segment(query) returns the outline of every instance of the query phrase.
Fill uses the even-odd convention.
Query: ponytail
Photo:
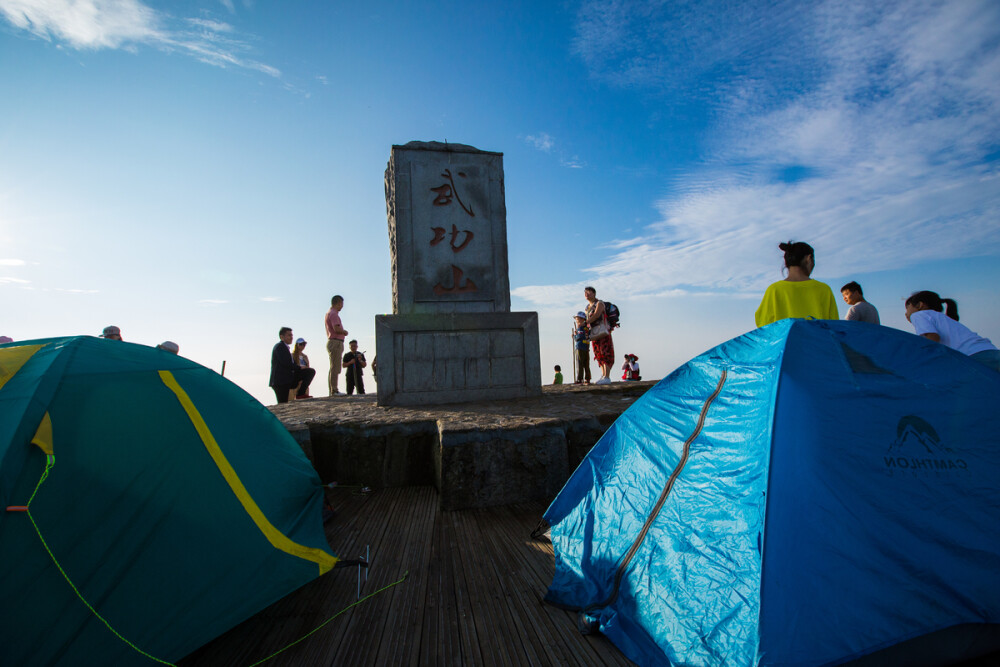
[[[905,305],[911,305],[916,306],[918,303],[924,305],[928,309],[940,312],[944,311],[947,316],[958,322],[959,318],[957,303],[954,299],[946,298],[942,298],[935,292],[926,290],[913,293],[905,302]]]

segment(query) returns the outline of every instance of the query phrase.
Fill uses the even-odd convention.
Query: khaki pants
[[[344,345],[344,341],[336,339],[328,339],[327,348],[330,359],[330,369],[328,379],[329,395],[334,395],[339,393],[338,384],[339,376],[342,369]]]

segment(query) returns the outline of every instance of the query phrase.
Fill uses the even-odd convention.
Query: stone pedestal
[[[434,484],[440,493],[440,505],[444,510],[480,507],[536,500],[551,501],[591,448],[616,419],[656,382],[643,382],[620,382],[598,386],[552,385],[544,387],[541,395],[517,399],[416,407],[378,407],[372,396],[324,398],[286,403],[271,407],[303,448],[324,483],[377,488]]]
[[[378,354],[378,405],[417,405],[538,395],[541,390],[537,313],[510,313],[510,308],[502,154],[457,144],[413,142],[393,147],[385,176],[387,211],[392,264],[393,314],[376,317],[376,342]]]
[[[541,385],[537,313],[485,313],[425,315],[376,316],[376,343],[379,351],[378,386],[379,405],[422,405],[516,398],[539,394]]]

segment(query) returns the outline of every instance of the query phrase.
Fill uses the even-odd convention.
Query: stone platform
[[[560,385],[545,386],[541,396],[505,400],[422,407],[377,407],[374,395],[307,399],[271,408],[303,448],[324,483],[376,487],[435,485],[442,510],[492,506],[536,500],[550,501],[600,436],[632,403],[656,383],[650,382],[617,382],[604,386]]]

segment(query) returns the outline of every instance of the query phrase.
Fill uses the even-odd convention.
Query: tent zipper
[[[653,522],[661,510],[676,480],[686,464],[689,457],[690,447],[703,428],[709,407],[719,395],[727,378],[728,371],[724,368],[722,374],[714,391],[706,400],[702,407],[696,427],[684,444],[680,460],[667,481],[657,501],[646,520],[639,534],[629,550],[625,555],[616,571],[613,588],[607,600],[599,604],[594,604],[580,610],[581,616],[591,610],[606,607],[613,603],[617,597],[625,570],[644,540]],[[581,617],[580,624],[581,628],[587,625]]]

